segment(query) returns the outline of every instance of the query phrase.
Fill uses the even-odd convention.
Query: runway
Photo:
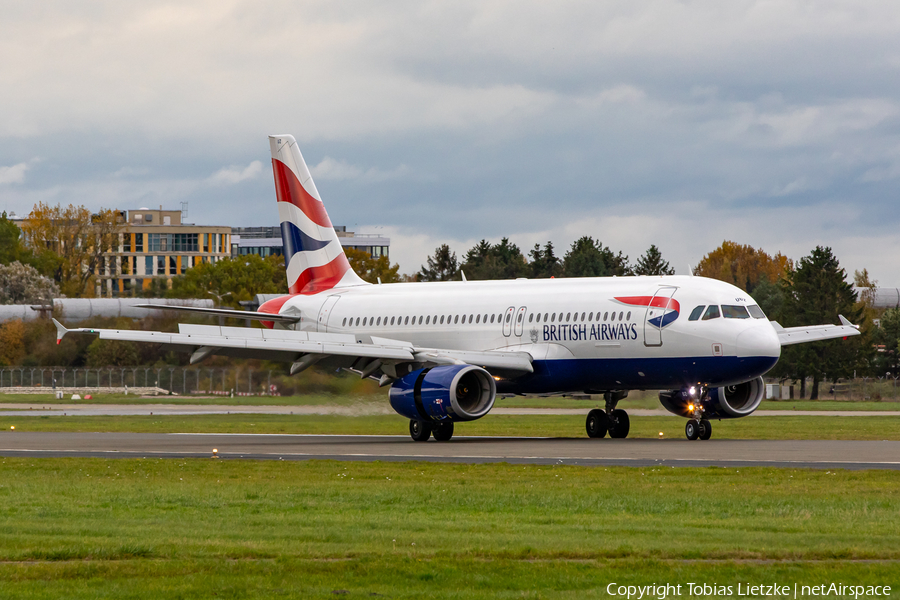
[[[829,469],[900,469],[900,441],[732,440],[689,441],[682,439],[626,439],[475,437],[456,437],[449,442],[414,442],[406,436],[382,436],[247,434],[190,434],[15,432],[0,432],[0,456],[13,457],[184,458],[212,458],[214,448],[221,459],[292,460],[327,459],[357,461],[416,461],[473,463],[558,464],[594,466],[737,467],[763,466]]]

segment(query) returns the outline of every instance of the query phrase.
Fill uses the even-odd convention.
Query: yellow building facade
[[[134,296],[153,287],[154,281],[164,281],[167,287],[171,287],[171,279],[186,272],[190,268],[203,262],[213,262],[231,256],[231,228],[227,226],[206,226],[183,223],[181,210],[142,209],[127,211],[126,224],[123,233],[119,234],[119,247],[106,253],[95,271],[97,283],[95,292],[98,297]]]

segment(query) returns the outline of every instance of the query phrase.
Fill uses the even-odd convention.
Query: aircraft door
[[[329,318],[335,305],[341,296],[338,295],[333,295],[328,297],[320,309],[317,322],[317,332],[326,332]]]
[[[503,318],[502,328],[504,337],[510,337],[512,331],[514,315],[515,311],[515,307],[511,306],[506,311]]]
[[[675,308],[669,306],[677,287],[660,287],[651,298],[646,311],[643,327],[644,331],[644,345],[650,347],[658,347],[663,345],[662,334],[662,329],[666,326],[665,316]]]
[[[515,318],[514,331],[516,336],[521,337],[523,334],[524,327],[525,317],[527,310],[525,306],[518,308]]]

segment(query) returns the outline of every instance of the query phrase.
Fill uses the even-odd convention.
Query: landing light
[[[694,405],[693,404],[689,404],[688,406],[688,410],[691,411],[695,410],[694,409]]]
[[[689,388],[689,392],[690,396],[694,397],[696,394],[696,388],[692,386],[692,387]]]

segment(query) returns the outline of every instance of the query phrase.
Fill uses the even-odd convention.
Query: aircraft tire
[[[410,437],[415,441],[422,442],[427,442],[432,433],[432,428],[431,424],[424,421],[412,420],[411,418],[409,426]]]
[[[609,420],[609,434],[611,438],[626,438],[630,429],[630,422],[629,417],[626,411],[621,409],[616,409],[612,411],[611,417]]]
[[[711,424],[707,419],[703,419],[699,421],[698,434],[700,440],[706,440],[710,439],[712,433],[712,429]]]
[[[432,435],[436,441],[448,441],[452,438],[454,431],[454,425],[453,421],[447,420],[445,421],[440,421],[433,424],[432,429]]]
[[[699,423],[696,419],[691,419],[686,422],[685,428],[685,434],[688,440],[694,440],[698,439],[699,435]]]
[[[598,409],[593,409],[587,414],[586,425],[586,429],[587,433],[590,438],[602,438],[606,436],[609,425],[609,421],[605,411]]]

